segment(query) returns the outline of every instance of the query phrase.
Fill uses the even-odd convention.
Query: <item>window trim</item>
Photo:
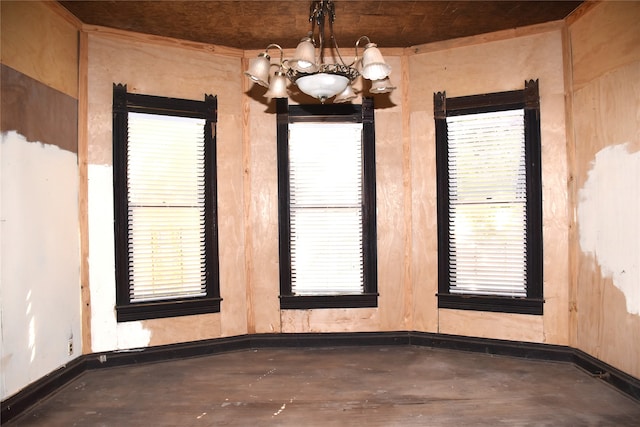
[[[444,91],[434,93],[434,111],[436,142],[438,244],[438,308],[443,308],[542,315],[544,302],[543,293],[542,202],[540,110],[538,80],[525,81],[525,89],[518,90],[449,98]],[[447,162],[448,143],[446,117],[451,116],[489,112],[505,111],[515,109],[524,109],[524,128],[525,148],[527,205],[526,209],[527,221],[527,297],[522,298],[495,296],[451,294],[449,290],[449,205],[448,190],[449,180]]]
[[[277,144],[279,220],[280,309],[342,308],[377,307],[378,300],[377,281],[376,189],[375,184],[375,128],[373,99],[363,98],[362,105],[346,104],[337,104],[289,105],[287,99],[276,99],[277,125]],[[363,243],[364,293],[356,295],[340,295],[298,296],[292,295],[291,284],[291,277],[289,179],[289,165],[288,160],[289,122],[351,122],[363,124],[363,181],[364,185],[363,202]]]
[[[217,230],[217,183],[215,171],[216,163],[216,138],[215,125],[217,121],[217,96],[205,94],[204,101],[199,101],[128,93],[126,84],[113,84],[113,167],[114,213],[115,272],[116,286],[116,318],[120,322],[220,312],[220,306],[218,245]],[[204,131],[205,183],[205,235],[206,273],[206,296],[146,302],[131,303],[129,297],[131,283],[129,278],[127,170],[128,112],[135,112],[185,117],[201,118],[206,120]]]

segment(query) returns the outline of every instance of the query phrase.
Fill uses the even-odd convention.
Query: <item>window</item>
[[[439,277],[438,304],[440,308],[450,308],[532,314],[543,314],[542,260],[542,214],[539,105],[538,81],[527,81],[524,90],[451,98],[447,98],[444,92],[434,94],[438,196],[438,231]]]
[[[375,203],[375,160],[373,104],[371,99],[363,99],[362,105],[288,105],[286,99],[277,99],[278,127],[279,215],[280,243],[280,305],[282,309],[365,307],[377,307],[376,236]]]
[[[126,85],[114,85],[113,110],[113,159],[116,283],[116,309],[118,321],[126,321],[217,312],[220,308],[218,265],[215,164],[216,160],[215,129],[217,102],[215,96],[205,95],[205,101],[196,101],[127,93]]]

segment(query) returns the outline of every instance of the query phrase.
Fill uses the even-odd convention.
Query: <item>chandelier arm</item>
[[[317,14],[316,19],[318,26],[319,50],[319,60],[322,65],[324,62],[324,46],[325,26],[324,28],[325,20],[325,16],[326,0],[323,0],[319,8],[316,8]]]
[[[315,24],[315,21],[319,15],[322,8],[322,6],[323,2],[317,0],[313,2],[310,4],[309,21]]]
[[[267,46],[265,50],[265,53],[268,53],[268,50],[271,48],[276,48],[279,50],[280,54],[280,63],[279,61],[280,67],[283,67],[284,61],[284,52],[283,48],[280,45],[273,43]]]
[[[314,46],[317,47],[317,43],[315,35],[317,22],[317,17],[319,12],[319,8],[320,2],[316,1],[311,4],[310,9],[309,22],[311,22],[311,29],[308,34],[308,36],[311,40]]]
[[[358,48],[360,44],[360,42],[364,39],[366,39],[368,45],[371,42],[368,36],[364,35],[363,35],[356,41],[355,46],[355,55],[353,63],[350,65],[353,66],[358,60]]]
[[[330,3],[332,7],[331,9],[331,13],[329,22],[330,34],[331,39],[335,48],[337,54],[340,61],[343,65],[347,65],[343,58],[342,58],[338,45],[337,40],[334,34],[333,24],[335,19],[335,8],[333,7],[333,3]],[[348,66],[352,66],[355,63],[355,59],[353,63]]]

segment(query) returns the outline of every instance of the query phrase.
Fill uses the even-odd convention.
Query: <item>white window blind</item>
[[[131,302],[138,302],[200,296],[206,295],[205,250],[205,238],[204,119],[188,118],[140,113],[128,113],[128,153],[127,163],[128,205],[130,296]]]
[[[450,293],[465,294],[526,297],[526,220],[526,184],[524,122],[524,110],[514,110],[447,117],[449,192],[449,211]]]
[[[338,295],[363,293],[363,209],[362,124],[348,123],[294,123],[289,125],[290,218],[291,278],[292,294],[297,295]]]

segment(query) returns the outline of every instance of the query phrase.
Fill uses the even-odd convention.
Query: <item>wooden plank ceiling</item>
[[[120,0],[116,1],[63,1],[59,2],[84,23],[150,34],[244,49],[263,49],[270,43],[277,43],[286,48],[293,48],[310,29],[309,16],[310,1],[295,0],[283,1],[163,1]],[[583,1],[371,1],[335,0],[336,18],[334,26],[336,39],[341,47],[352,46],[360,35],[366,35],[381,47],[408,47],[438,41],[486,33],[563,19],[579,6]]]

